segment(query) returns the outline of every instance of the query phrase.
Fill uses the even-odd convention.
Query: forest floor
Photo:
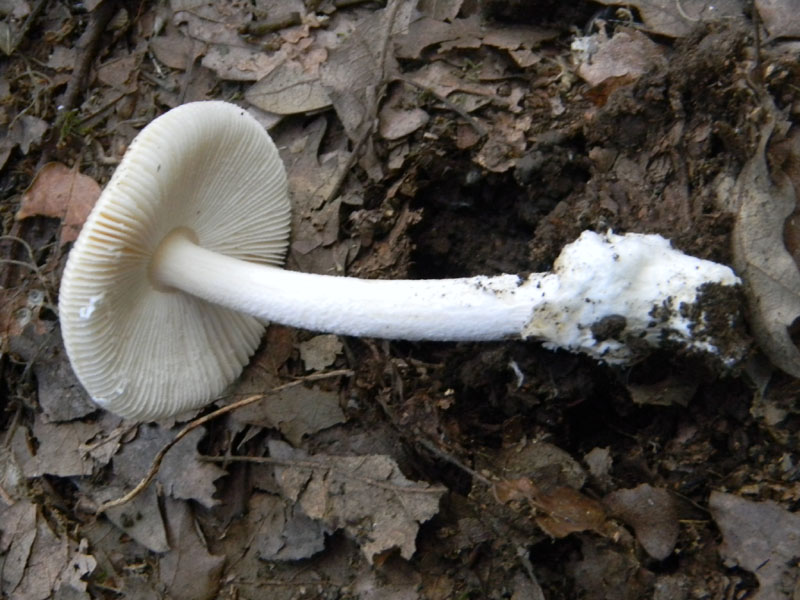
[[[638,0],[633,2],[435,0],[375,2],[330,0],[0,1],[0,311],[0,596],[19,599],[175,598],[543,599],[791,599],[800,595],[800,463],[798,393],[800,354],[789,336],[800,307],[800,222],[791,215],[800,181],[800,60],[800,16],[789,1]],[[57,301],[61,271],[82,223],[136,133],[161,113],[186,102],[212,99],[237,102],[271,130],[287,168],[295,218],[288,268],[371,278],[439,278],[548,271],[563,247],[585,230],[660,234],[687,254],[743,268],[742,300],[730,307],[730,334],[747,349],[736,365],[667,347],[628,367],[614,367],[533,341],[419,343],[338,337],[273,325],[244,374],[213,407],[167,422],[134,424],[94,407],[73,374],[59,334]],[[130,492],[149,473],[153,480],[128,502],[99,511],[102,504]],[[202,422],[196,419],[244,397],[251,403]],[[766,251],[734,249],[734,240],[757,240]]]

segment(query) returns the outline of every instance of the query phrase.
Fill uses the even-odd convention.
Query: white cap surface
[[[189,228],[203,248],[251,262],[278,265],[283,261],[289,238],[290,210],[284,168],[274,144],[261,125],[241,107],[216,101],[191,103],[177,107],[151,122],[134,140],[91,213],[70,254],[61,284],[59,310],[65,346],[78,378],[98,405],[128,419],[151,420],[201,406],[215,398],[240,372],[261,340],[264,326],[259,320],[179,292],[154,288],[148,275],[151,257],[165,235],[178,228]]]

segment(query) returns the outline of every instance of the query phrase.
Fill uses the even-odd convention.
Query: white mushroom
[[[686,256],[658,236],[585,233],[562,251],[552,273],[419,281],[379,281],[292,272],[280,268],[288,243],[290,214],[285,172],[275,146],[260,124],[239,107],[222,102],[198,102],[175,108],[152,122],[136,137],[87,221],[69,257],[60,292],[60,316],[65,345],[76,374],[97,404],[125,417],[145,420],[173,415],[213,400],[237,377],[260,341],[264,320],[338,334],[412,340],[488,340],[538,338],[554,346],[587,353],[615,364],[636,358],[642,342],[656,346],[669,339],[691,349],[717,353],[713,332],[706,331],[703,310],[693,310],[706,283],[734,286],[740,281],[728,267]],[[598,333],[598,323],[612,323],[610,332]]]

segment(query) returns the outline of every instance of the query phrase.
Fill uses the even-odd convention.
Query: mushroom
[[[281,269],[289,238],[290,212],[285,171],[272,140],[259,123],[239,106],[218,101],[184,104],[155,119],[136,136],[86,222],[68,258],[61,285],[59,310],[65,346],[75,373],[96,404],[126,418],[149,420],[174,415],[212,401],[237,377],[260,342],[266,321],[337,334],[411,340],[464,340],[541,339],[553,347],[584,352],[615,365],[636,359],[643,344],[656,346],[670,339],[690,349],[719,353],[713,331],[705,326],[706,312],[698,307],[707,283],[733,287],[740,281],[728,267],[681,254],[660,236],[585,232],[563,250],[552,271],[523,277],[511,274],[442,280],[384,281],[301,273]]]

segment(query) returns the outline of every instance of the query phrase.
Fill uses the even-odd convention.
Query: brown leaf
[[[800,37],[800,14],[797,10],[797,6],[792,2],[785,0],[755,0],[755,5],[761,19],[771,38],[784,37]]]
[[[75,168],[71,169],[60,163],[48,163],[40,169],[30,186],[23,194],[20,208],[16,215],[18,221],[34,215],[63,219],[60,237],[60,245],[74,241],[101,192],[100,186],[90,177],[82,174]]]
[[[800,573],[796,559],[800,554],[800,516],[788,511],[772,501],[754,502],[734,495],[715,491],[711,494],[709,502],[711,513],[724,538],[720,553],[729,566],[738,566],[755,574],[760,586],[753,594],[753,600],[776,600],[793,597],[793,589]]]
[[[34,540],[36,536],[36,505],[26,500],[22,500],[0,512],[0,551],[5,555],[3,560],[0,581],[1,587],[0,591],[7,593],[14,590],[22,580]]]
[[[397,547],[402,557],[410,559],[416,548],[415,540],[420,524],[428,520],[438,512],[439,500],[446,490],[442,487],[409,480],[403,476],[395,462],[387,456],[376,455],[356,456],[328,456],[320,454],[310,456],[279,441],[270,441],[269,446],[271,456],[278,459],[297,462],[294,466],[276,467],[276,478],[283,492],[289,499],[297,501],[309,517],[320,520],[333,530],[343,529],[358,542],[364,554],[371,563],[380,554]]]
[[[48,128],[47,122],[39,118],[27,115],[22,115],[15,119],[9,127],[6,132],[0,139],[0,169],[4,166],[11,152],[15,147],[19,147],[23,154],[27,154],[31,145],[40,143]]]
[[[679,533],[679,524],[674,499],[667,490],[652,487],[648,484],[641,484],[635,488],[618,490],[605,497],[604,502],[611,511],[634,529],[638,541],[649,555],[658,560],[664,560],[673,552]]]
[[[603,34],[597,34],[591,37],[596,48],[578,67],[578,75],[594,87],[610,79],[615,80],[625,78],[626,82],[633,82],[641,76],[651,71],[658,65],[665,65],[665,49],[651,40],[648,36],[637,30],[622,28],[616,30],[614,35],[609,39]]]
[[[269,395],[260,401],[249,406],[247,411],[242,411],[235,417],[238,421],[270,427],[277,427],[289,441],[296,445],[300,444],[303,437],[344,422],[346,418],[339,405],[338,393],[324,390],[318,387],[308,388],[297,386]]]
[[[361,22],[344,43],[330,51],[328,59],[320,68],[321,81],[348,136],[354,142],[358,140],[377,114],[378,86],[399,68],[392,52],[382,57],[383,41],[388,27],[392,27],[390,35],[399,33],[407,29],[410,16],[411,3],[404,3],[394,16],[392,24],[385,22],[391,13],[389,8],[376,11]]]
[[[777,113],[770,99],[765,98],[763,104],[769,120],[762,128],[757,150],[744,166],[736,182],[735,191],[739,205],[736,223],[732,234],[734,262],[738,274],[742,277],[750,311],[751,329],[761,348],[776,366],[795,377],[800,377],[800,352],[791,339],[788,329],[800,315],[800,271],[784,245],[783,239],[785,220],[795,210],[796,200],[794,189],[790,180],[782,171],[775,169],[770,174],[765,154],[767,144],[773,132]]]
[[[552,537],[559,538],[567,536],[571,533],[588,530],[601,531],[606,519],[605,511],[600,503],[572,488],[566,487],[560,487],[547,494],[539,494],[535,499],[536,505],[544,514],[536,518],[536,522],[543,531]]]
[[[21,464],[26,477],[38,477],[47,474],[64,477],[91,475],[94,469],[94,462],[82,449],[82,445],[97,434],[100,430],[100,426],[96,423],[88,423],[79,421],[57,424],[47,424],[40,419],[36,419],[33,428],[33,435],[37,443],[35,455],[30,456],[23,462],[18,454],[17,458]],[[18,432],[24,431],[21,427]]]
[[[320,77],[316,69],[310,72],[306,71],[301,64],[293,60],[287,60],[272,70],[245,92],[245,98],[253,105],[263,110],[283,115],[309,112],[318,110],[330,106],[331,100],[325,88],[320,81]]]
[[[259,556],[262,560],[290,561],[308,558],[323,550],[325,546],[325,535],[331,532],[325,525],[308,517],[297,504],[289,505],[286,499],[274,495],[257,493],[250,498],[247,517],[252,523],[250,529],[255,535],[254,543],[257,547]]]
[[[670,37],[683,37],[690,34],[694,28],[702,23],[715,22],[727,18],[742,16],[743,0],[717,0],[713,2],[706,0],[635,0],[626,2],[626,6],[637,9],[647,29],[651,32]],[[616,0],[597,0],[600,4],[609,5],[616,5],[620,3]]]
[[[210,600],[217,597],[222,572],[226,557],[211,555],[198,534],[198,529],[187,503],[173,500],[168,498],[164,504],[172,550],[159,561],[159,576],[167,591],[167,597],[177,600]]]
[[[20,559],[24,558],[24,570],[21,580],[13,587],[6,587],[4,580],[0,592],[13,599],[44,600],[52,597],[61,573],[68,564],[69,559],[67,539],[57,535],[43,516],[34,508],[34,522],[30,521],[31,509],[24,505],[25,520],[16,523],[25,527],[25,532],[15,530],[15,536],[18,532],[23,537],[14,542],[22,542],[23,554],[18,555]],[[11,552],[14,552],[15,543],[12,543]],[[15,566],[20,566],[23,562],[20,560]],[[32,535],[32,543],[28,545]]]
[[[312,371],[320,371],[333,364],[339,354],[342,352],[343,346],[338,336],[329,334],[324,335],[318,335],[297,345],[303,362],[307,370]]]
[[[606,520],[605,510],[600,503],[569,487],[564,486],[545,492],[527,477],[510,480],[505,480],[495,483],[493,490],[496,498],[501,502],[528,502],[539,514],[535,518],[536,523],[545,533],[555,538],[561,538],[576,532],[590,530],[601,531]]]

